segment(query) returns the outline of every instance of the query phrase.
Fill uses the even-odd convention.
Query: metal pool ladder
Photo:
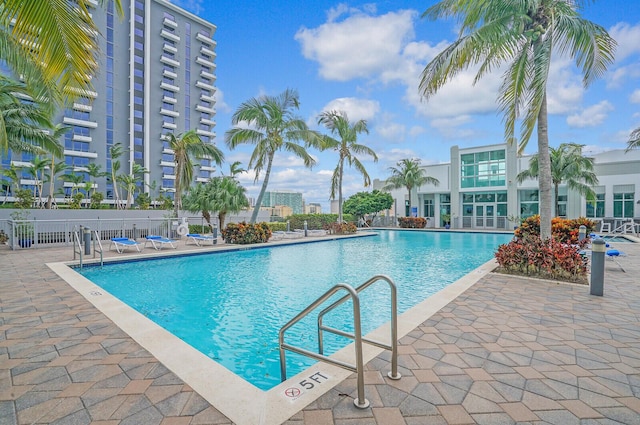
[[[356,288],[344,283],[337,284],[318,298],[281,328],[279,332],[279,341],[281,376],[282,381],[286,381],[286,365],[285,350],[287,350],[338,366],[357,373],[357,397],[354,401],[354,405],[359,408],[366,408],[370,405],[364,394],[364,370],[362,344],[364,342],[391,351],[391,369],[388,373],[388,378],[396,380],[402,378],[398,372],[397,353],[397,292],[395,283],[388,277],[384,275],[376,275]],[[379,280],[387,282],[391,290],[391,340],[389,344],[362,337],[359,293]],[[284,336],[286,331],[305,317],[340,290],[348,293],[322,310],[318,315],[317,321],[318,325],[318,353],[285,343]],[[356,361],[354,365],[324,355],[323,338],[323,331],[330,332],[354,340]],[[324,316],[349,299],[353,301],[354,334],[323,325]]]
[[[76,259],[76,253],[79,257],[79,265],[81,270],[83,267],[83,244],[81,240],[81,232],[74,230],[73,234],[74,262]],[[93,258],[96,258],[96,253],[100,253],[100,262],[101,268],[104,264],[103,249],[98,232],[97,230],[91,231],[93,243]]]

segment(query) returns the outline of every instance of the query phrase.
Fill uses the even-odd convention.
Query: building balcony
[[[164,38],[173,40],[177,42],[181,41],[180,40],[180,37],[177,35],[166,30],[167,29],[162,29],[161,32],[161,36]]]
[[[216,102],[216,100],[214,96],[208,95],[203,93],[203,94],[200,95],[200,100],[208,102],[210,102],[213,104],[217,103]]]
[[[165,122],[164,122],[162,126],[163,128],[168,129],[174,130],[177,129],[177,125],[173,123]]]
[[[216,125],[216,121],[209,119],[205,118],[201,118],[200,121],[201,124],[203,124],[207,125],[212,126],[212,127]]]
[[[215,87],[213,85],[205,83],[201,81],[197,81],[195,85],[199,88],[208,90],[215,91]]]
[[[92,137],[88,136],[84,136],[75,134],[72,136],[72,140],[75,141],[88,142],[92,142]]]
[[[160,88],[169,90],[175,92],[179,92],[180,90],[180,88],[178,86],[172,85],[161,81]]]
[[[92,128],[97,128],[98,126],[97,122],[78,119],[68,117],[64,117],[63,122],[64,124],[75,125],[83,127]]]
[[[174,111],[165,109],[164,108],[160,108],[160,114],[168,116],[177,117],[181,116],[180,115],[179,112]]]
[[[206,36],[200,33],[197,33],[196,35],[196,39],[207,45],[211,46],[215,46],[217,44],[216,43],[213,39]]]
[[[169,154],[174,155],[175,153],[172,149],[168,148],[164,148],[162,151],[163,154]]]
[[[72,109],[80,111],[91,112],[92,110],[92,106],[78,103],[73,103]]]
[[[213,62],[205,59],[199,56],[196,59],[196,63],[213,68],[216,68],[216,64]]]
[[[201,53],[211,56],[215,58],[216,56],[216,52],[213,50],[205,46],[202,46],[200,50]]]
[[[85,152],[66,149],[63,152],[65,156],[83,157],[86,158],[98,158],[98,154],[94,152]]]
[[[94,99],[98,97],[98,93],[94,91],[89,90],[85,90],[74,87],[70,87],[66,89],[75,94],[82,97],[86,97]]]
[[[196,181],[200,183],[205,183],[210,181],[210,178],[198,177],[197,176]]]
[[[196,133],[199,135],[207,136],[213,138],[217,137],[216,136],[216,133],[211,131],[208,131],[200,129],[196,129]]]
[[[163,46],[163,50],[174,53],[177,53],[178,49],[175,47],[167,43],[164,43]]]
[[[201,71],[200,74],[201,77],[215,81],[217,78],[218,77],[214,74],[206,71]]]
[[[162,177],[163,179],[174,180],[176,179],[176,176],[172,174],[163,174]]]
[[[165,167],[174,167],[176,166],[175,162],[170,161],[166,161],[160,160],[159,165]]]
[[[171,26],[172,27],[177,29],[178,28],[178,24],[174,21],[166,17],[163,20],[163,25]]]
[[[205,171],[215,172],[217,170],[216,167],[210,166],[202,166],[201,164],[200,169],[200,170]]]
[[[179,67],[180,66],[180,62],[175,60],[168,57],[163,54],[160,58],[160,62],[161,62],[165,64],[170,65],[175,67]]]
[[[163,76],[170,78],[174,78],[173,79],[177,78],[177,74],[174,72],[169,71],[167,70],[163,70]]]
[[[196,105],[195,110],[196,108],[196,111],[213,114],[217,113],[215,112],[217,111],[213,108],[207,107],[200,105]]]
[[[174,97],[163,96],[162,101],[165,102],[175,104],[177,103],[177,99],[173,98]]]

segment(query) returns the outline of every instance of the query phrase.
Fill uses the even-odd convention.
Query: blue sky
[[[283,0],[279,1],[171,0],[176,4],[216,25],[217,57],[217,144],[225,153],[229,163],[238,160],[247,168],[252,147],[229,151],[224,144],[224,134],[231,126],[231,116],[242,102],[262,94],[277,95],[289,88],[299,91],[301,106],[298,113],[312,128],[325,131],[315,123],[320,112],[333,109],[345,110],[351,120],[366,119],[370,132],[358,140],[377,151],[379,162],[364,161],[371,178],[386,179],[389,168],[402,158],[420,158],[424,164],[449,162],[450,146],[469,147],[503,142],[503,125],[495,101],[502,74],[498,70],[472,87],[473,71],[463,73],[426,103],[418,94],[419,75],[426,64],[447,45],[457,38],[455,22],[421,20],[420,14],[436,1],[382,1],[373,3]],[[635,0],[601,0],[586,6],[583,16],[605,27],[618,43],[616,60],[605,76],[584,90],[580,75],[568,58],[557,57],[553,64],[548,88],[550,145],[570,142],[584,144],[586,153],[625,148],[630,131],[640,125],[640,3]],[[330,177],[337,163],[337,153],[311,151],[318,163],[310,170],[304,168],[299,160],[284,152],[277,154],[269,186],[269,190],[292,190],[302,192],[306,202],[318,202],[328,213]],[[345,197],[365,189],[361,176],[347,169],[343,189]],[[257,196],[263,178],[256,183],[252,171],[240,177],[250,196]],[[534,135],[525,152],[535,153],[537,143]],[[222,171],[229,172],[226,163]]]

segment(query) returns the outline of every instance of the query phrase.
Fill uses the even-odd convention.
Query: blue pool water
[[[261,389],[268,389],[280,383],[278,340],[278,330],[293,317],[334,285],[342,282],[357,286],[376,274],[386,274],[394,280],[398,288],[398,312],[405,311],[492,258],[495,247],[512,239],[510,234],[474,234],[446,232],[381,231],[375,236],[190,256],[131,262],[85,268],[78,272],[186,342]],[[361,295],[363,334],[390,320],[388,285],[379,281]],[[316,314],[287,331],[286,341],[317,351]],[[345,330],[351,327],[350,303],[346,303],[326,318],[325,323]],[[291,377],[312,364],[313,360],[291,353],[286,356],[288,373]],[[325,341],[325,352],[329,354],[351,342],[341,337],[328,335]]]

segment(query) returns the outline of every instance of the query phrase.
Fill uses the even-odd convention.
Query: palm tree
[[[217,165],[221,165],[224,160],[224,154],[214,145],[203,142],[194,129],[176,136],[172,132],[166,135],[169,141],[169,148],[174,151],[175,169],[175,188],[174,211],[176,218],[182,206],[181,200],[182,192],[189,187],[193,179],[194,163],[193,165],[192,157],[199,159],[207,158],[213,160]]]
[[[634,130],[633,130],[630,136],[626,150],[626,152],[627,152],[632,149],[636,148],[640,148],[640,127]]]
[[[344,164],[346,159],[349,166],[354,166],[357,171],[363,176],[365,188],[369,186],[371,182],[370,178],[364,166],[355,155],[360,154],[372,156],[375,163],[378,159],[376,153],[370,148],[364,145],[357,143],[357,137],[359,133],[368,133],[367,125],[365,120],[359,120],[355,123],[351,123],[348,118],[347,113],[343,111],[326,111],[321,113],[318,119],[318,123],[324,125],[331,133],[339,136],[340,140],[334,139],[333,137],[325,135],[322,141],[323,149],[330,149],[338,152],[339,156],[338,163],[332,175],[330,199],[335,199],[337,191],[338,195],[338,221],[343,222],[343,199],[342,186],[344,174]]]
[[[27,169],[29,173],[33,178],[34,184],[34,190],[33,192],[34,200],[37,206],[43,207],[44,205],[42,198],[42,195],[44,183],[44,173],[49,164],[49,159],[36,156],[31,160],[30,165]]]
[[[133,203],[135,193],[138,189],[139,185],[142,181],[142,176],[149,172],[146,168],[136,163],[133,163],[132,168],[131,174],[125,175],[119,175],[118,180],[121,184],[123,189],[127,192],[127,200],[125,208],[129,209]]]
[[[317,132],[309,130],[305,122],[292,113],[299,108],[299,96],[295,90],[288,89],[278,96],[262,96],[258,98],[253,98],[241,104],[232,117],[232,123],[235,127],[225,133],[225,142],[231,150],[242,144],[251,144],[255,145],[248,167],[255,170],[255,182],[259,177],[261,171],[266,167],[263,183],[250,221],[255,223],[267,188],[272,168],[275,153],[281,150],[287,151],[302,159],[305,166],[311,168],[316,162],[303,146],[299,145],[297,141],[304,141],[307,147],[311,146],[320,147],[321,137]],[[239,127],[240,122],[248,126]]]
[[[50,152],[58,157],[62,157],[63,149],[55,135],[55,128],[50,120],[50,114],[42,104],[35,102],[26,102],[17,96],[29,96],[30,92],[25,85],[0,75],[0,153],[6,153],[10,148],[14,153],[23,152],[39,154],[43,151]],[[42,130],[54,129],[54,134]]]
[[[61,98],[60,88],[70,94],[69,89],[87,89],[91,87],[91,80],[98,67],[96,52],[98,52],[98,40],[96,28],[91,18],[88,8],[89,0],[78,0],[74,2],[60,1],[25,0],[3,0],[0,10],[0,57],[11,69],[15,75],[21,75],[30,87],[39,92],[37,98],[43,97],[57,103]],[[115,7],[120,17],[124,16],[120,0],[114,0]],[[101,0],[102,5],[106,4],[106,0]]]
[[[554,187],[555,201],[555,215],[557,215],[559,210],[559,187],[564,181],[569,188],[583,195],[589,200],[595,200],[595,193],[591,187],[598,184],[598,178],[594,172],[593,159],[582,156],[582,145],[571,143],[564,143],[557,148],[550,148],[550,154],[552,181]],[[529,162],[529,168],[519,173],[516,180],[521,183],[528,178],[537,179],[539,172],[539,164],[538,155],[533,155]]]
[[[235,177],[235,176],[244,172],[248,170],[242,168],[241,163],[241,161],[236,161],[231,164],[230,163],[229,172],[231,177]]]
[[[120,169],[121,164],[118,158],[124,153],[124,146],[120,143],[116,143],[109,148],[109,155],[111,158],[111,171],[109,180],[112,185],[113,194],[114,202],[116,209],[121,209],[119,194],[118,189],[118,172]]]
[[[1,170],[2,175],[3,175],[9,179],[8,181],[3,179],[3,183],[2,184],[6,186],[5,198],[4,199],[3,204],[6,203],[10,191],[14,197],[20,189],[20,173],[21,169],[17,167],[12,163],[9,168]]]
[[[423,16],[431,19],[446,18],[456,18],[460,26],[459,38],[434,58],[423,71],[419,87],[421,94],[428,99],[458,73],[475,65],[480,65],[474,83],[486,74],[502,65],[507,65],[498,96],[499,109],[504,113],[505,139],[508,143],[514,143],[515,123],[523,115],[520,136],[520,152],[525,147],[535,128],[538,138],[540,209],[541,222],[540,229],[541,239],[551,238],[551,169],[549,153],[547,105],[546,89],[553,52],[572,55],[583,72],[583,83],[585,87],[606,71],[607,66],[613,62],[616,43],[603,27],[580,17],[578,11],[587,0],[533,0],[523,1],[501,0],[482,1],[474,0],[443,0],[424,11]]]
[[[45,180],[49,183],[49,189],[46,206],[47,209],[51,209],[53,207],[55,196],[54,187],[55,189],[56,176],[65,172],[70,168],[66,163],[62,162],[55,162],[55,157],[51,156],[51,162],[49,168],[49,173]]]
[[[382,189],[388,191],[401,188],[406,188],[408,192],[409,207],[412,207],[412,190],[426,184],[432,184],[435,186],[439,186],[439,180],[434,177],[428,176],[426,170],[420,166],[420,159],[403,159],[398,162],[396,167],[388,167],[392,175],[386,180]]]
[[[219,220],[220,230],[224,227],[225,216],[229,213],[236,213],[249,206],[245,188],[236,180],[232,177],[226,176],[221,177],[215,177],[205,184],[198,184],[190,188],[189,192],[185,196],[183,201],[184,208],[188,211],[194,213],[201,212],[203,217],[213,231],[213,226],[211,222],[211,212],[217,211]]]
[[[108,175],[108,173],[101,171],[101,165],[99,164],[91,163],[87,165],[87,174],[95,180],[99,178],[104,177]],[[96,186],[95,181],[90,181],[91,187],[91,195],[88,194],[89,198],[96,190]]]

